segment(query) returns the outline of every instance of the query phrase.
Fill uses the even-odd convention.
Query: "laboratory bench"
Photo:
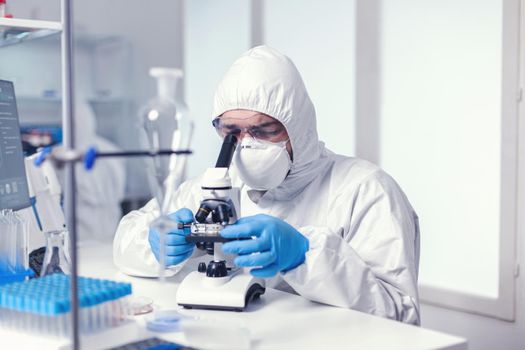
[[[296,295],[268,288],[263,296],[252,304],[243,312],[196,310],[184,310],[176,304],[175,297],[178,284],[187,273],[196,269],[197,261],[190,261],[178,275],[166,279],[163,285],[156,279],[130,277],[119,272],[112,262],[112,249],[110,245],[86,243],[79,246],[79,271],[82,276],[110,279],[132,283],[134,296],[142,296],[152,299],[156,308],[165,310],[176,309],[182,314],[219,322],[233,322],[249,329],[252,349],[401,349],[405,350],[418,349],[445,349],[462,350],[467,349],[466,339],[374,316],[356,311],[319,304]],[[183,344],[187,341],[182,333],[153,333],[146,330],[144,315],[119,327],[83,338],[82,349],[104,349],[151,337],[157,337]],[[8,348],[29,349],[70,349],[69,340],[59,340],[0,330],[3,347],[8,344]]]

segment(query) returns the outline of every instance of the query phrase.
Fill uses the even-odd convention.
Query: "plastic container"
[[[29,261],[27,235],[27,225],[25,221],[21,219],[19,215],[11,210],[0,210],[0,285],[18,281],[22,281],[33,275],[32,270],[29,269]]]
[[[130,314],[135,316],[140,315],[151,313],[154,310],[153,305],[153,300],[149,298],[141,296],[133,296],[128,298],[129,310]]]
[[[166,333],[173,332],[177,332],[181,331],[181,321],[184,319],[188,319],[188,317],[181,314],[175,310],[156,311],[153,316],[146,318],[146,325],[148,330],[154,332]]]

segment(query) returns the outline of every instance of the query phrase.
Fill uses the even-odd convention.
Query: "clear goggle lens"
[[[282,138],[286,131],[283,125],[276,120],[246,127],[242,127],[236,124],[234,120],[227,120],[223,121],[220,117],[216,117],[212,123],[220,137],[224,137],[227,135],[232,134],[238,137],[238,138],[247,134],[258,140],[273,142],[277,142],[282,141]]]

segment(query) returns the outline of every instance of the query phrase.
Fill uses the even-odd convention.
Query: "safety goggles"
[[[213,125],[218,133],[222,137],[232,134],[239,138],[247,134],[251,135],[254,139],[263,141],[276,142],[283,141],[282,139],[286,132],[285,128],[281,123],[276,120],[269,121],[258,124],[245,127],[242,127],[236,124],[237,120],[232,118],[224,119],[217,117],[212,122]]]

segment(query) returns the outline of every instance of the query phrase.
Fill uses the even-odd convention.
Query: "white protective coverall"
[[[290,137],[293,153],[293,163],[290,173],[281,185],[274,189],[264,192],[249,189],[237,177],[234,163],[229,171],[234,185],[241,187],[241,217],[262,213],[272,215],[288,222],[309,239],[310,245],[304,263],[267,281],[267,286],[296,293],[313,301],[357,310],[413,324],[420,323],[417,284],[419,257],[419,235],[418,218],[403,192],[393,179],[378,167],[366,161],[331,153],[317,138],[315,110],[298,71],[290,59],[270,48],[262,46],[250,50],[238,59],[226,74],[216,92],[213,117],[234,109],[246,109],[264,113],[275,118],[284,124]],[[150,248],[148,240],[148,225],[158,214],[156,203],[152,201],[142,209],[132,212],[122,219],[114,241],[114,262],[123,272],[138,276],[157,276],[158,264]],[[200,204],[200,178],[183,182],[176,194],[171,207],[173,211],[185,207],[195,212]],[[169,273],[174,274],[182,268],[180,264],[169,268]]]
[[[125,191],[125,163],[123,159],[114,158],[109,160],[98,160],[92,170],[86,170],[81,163],[76,165],[77,195],[77,229],[79,240],[84,241],[93,241],[112,242],[115,230],[122,216],[120,204],[124,197]],[[75,109],[75,116],[77,120],[75,127],[76,146],[83,151],[92,145],[99,151],[120,151],[118,147],[104,138],[96,134],[96,117],[91,107],[85,99],[78,97]]]

